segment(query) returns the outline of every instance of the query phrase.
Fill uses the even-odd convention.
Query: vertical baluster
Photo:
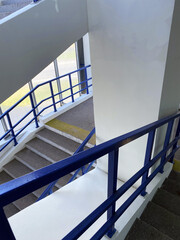
[[[69,75],[69,81],[71,94],[72,100],[73,103],[74,101],[74,97],[73,92],[72,81],[70,73]]]
[[[144,166],[149,163],[149,162],[151,159],[152,152],[154,140],[155,134],[156,129],[152,130],[150,133],[149,131],[147,143],[146,150],[144,165]],[[142,185],[145,181],[146,183],[146,181],[148,177],[149,170],[147,170],[142,177]],[[144,189],[141,194],[143,196],[145,196],[147,194],[146,189]]]
[[[49,85],[50,83],[50,88],[52,99],[53,104],[54,108],[54,112],[56,112],[57,111],[55,101],[53,89],[52,83],[50,80]]]
[[[7,114],[7,118],[11,132],[12,136],[14,140],[14,146],[18,145],[17,144],[17,142],[16,138],[12,124],[10,117],[9,112]]]
[[[89,93],[89,89],[88,82],[87,78],[88,80],[87,73],[87,68],[85,68],[85,79],[86,83],[85,81],[86,85],[86,90],[88,95]]]
[[[119,151],[120,150],[116,149],[115,150],[109,153],[108,164],[108,197],[112,196],[116,191],[117,184],[117,180],[118,162],[118,155]],[[107,220],[109,220],[115,213],[115,204],[114,204],[108,209],[107,214]],[[108,232],[107,231],[107,235],[110,239],[113,236],[116,231],[115,226],[114,228],[114,224]]]
[[[174,119],[172,120],[168,123],[167,132],[166,130],[166,135],[164,143],[163,150],[165,150],[169,144],[172,130],[174,122]],[[163,173],[164,171],[164,167],[167,151],[162,157],[161,159],[161,163],[160,163],[162,166],[162,170],[161,168],[160,173]]]
[[[175,138],[179,136],[180,134],[180,116],[178,120],[177,128],[175,136]],[[173,146],[172,151],[174,151],[177,146],[177,142],[178,143],[177,141]],[[174,158],[174,154],[170,160],[171,163],[173,163]]]
[[[33,110],[33,114],[35,119],[36,128],[38,128],[39,127],[38,122],[36,111],[34,104],[32,93],[30,91],[29,95],[31,104]]]
[[[4,211],[2,207],[0,207],[0,239],[5,240],[5,239],[10,240],[16,240],[12,231],[9,223],[5,215]]]

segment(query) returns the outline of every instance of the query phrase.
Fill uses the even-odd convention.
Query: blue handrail
[[[0,137],[0,141],[6,137],[10,132],[11,134],[11,138],[0,148],[0,152],[4,149],[13,141],[14,141],[14,145],[18,145],[17,137],[20,133],[26,129],[33,121],[35,121],[35,125],[37,129],[39,126],[38,121],[38,117],[47,109],[51,107],[53,107],[55,113],[57,110],[57,104],[60,103],[69,98],[71,98],[72,102],[74,102],[74,96],[79,93],[85,90],[88,95],[89,93],[89,88],[93,86],[92,85],[87,83],[93,78],[87,76],[87,69],[91,67],[91,65],[87,66],[83,67],[71,72],[55,78],[39,84],[37,85],[12,106],[1,115],[0,116],[0,120],[6,117],[9,125],[9,130],[4,134]],[[27,98],[29,98],[31,103],[31,110],[24,115],[20,120],[13,125],[11,120],[10,113],[14,108],[18,106],[21,102],[25,100]],[[43,99],[37,104],[35,106],[35,104],[33,100],[33,95],[37,89],[45,85],[49,85],[51,95],[50,96]],[[55,93],[54,92],[52,84],[55,81],[59,79],[61,80],[62,78],[67,77],[68,75],[70,87],[66,89],[59,92]],[[81,71],[85,71],[85,80],[74,85],[72,84],[71,75],[75,73],[80,72]],[[19,131],[15,132],[15,128],[25,119],[31,114],[32,112],[33,116],[29,122],[22,127]],[[50,99],[52,99],[52,104],[50,104],[44,107],[37,114],[36,110],[41,104]],[[72,93],[60,100],[56,100],[55,97],[64,93],[69,91]],[[80,86],[84,83],[86,83],[86,87],[75,92],[74,93],[73,89],[78,86]]]
[[[95,127],[88,135],[85,139],[80,145],[74,153],[73,155],[74,155],[83,151],[85,146],[95,133]],[[76,178],[81,170],[83,175],[89,171],[91,167],[94,163],[96,161],[92,161],[85,170],[84,167],[82,167],[76,170],[72,177],[70,179],[67,183],[67,184],[71,182]],[[44,191],[38,199],[37,201],[38,201],[49,195],[53,193],[53,187],[55,186],[59,179],[56,180],[50,184],[49,185]]]
[[[109,157],[108,180],[108,194],[107,199],[99,206],[75,228],[62,239],[69,240],[76,239],[84,233],[101,215],[107,211],[108,215],[108,218],[106,222],[91,239],[96,240],[100,239],[106,232],[109,237],[115,232],[114,224],[121,215],[140,194],[144,194],[145,188],[158,173],[162,173],[163,168],[167,161],[172,162],[175,153],[180,147],[176,145],[180,137],[180,114],[176,114],[160,120],[118,137],[75,155],[29,174],[1,185],[0,188],[0,222],[1,234],[5,239],[14,240],[14,235],[4,214],[3,207],[12,202],[56,180],[107,154]],[[149,162],[145,161],[144,166],[122,186],[116,191],[118,159],[119,157],[118,152],[119,148],[147,134],[153,136],[152,132],[157,131],[157,129],[166,124],[168,125],[164,142],[165,143],[163,148],[156,156],[148,158]],[[143,179],[141,184],[125,202],[115,211],[114,207],[117,200],[140,178]],[[175,136],[174,136],[170,143],[172,130],[175,120],[179,121]],[[160,159],[161,159],[160,163],[150,175],[148,170]],[[150,147],[152,149],[149,145],[153,144],[154,140],[152,141],[147,141],[146,157]]]

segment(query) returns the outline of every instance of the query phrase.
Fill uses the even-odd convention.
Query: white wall
[[[163,86],[161,100],[159,116],[162,117],[172,114],[176,113],[180,107],[180,27],[179,29],[180,23],[180,1],[176,0],[174,13],[170,39],[168,52],[166,68]]]
[[[17,17],[8,17],[4,20],[0,20],[0,79],[1,83],[0,92],[0,103],[30,80],[58,56],[73,43],[75,42],[88,32],[87,11],[87,2],[83,0],[43,0],[36,4],[33,3],[18,12],[23,12],[22,14],[17,15],[18,13],[11,15]]]
[[[165,70],[167,53],[171,26],[174,4],[174,0],[124,0],[118,1],[114,0],[110,1],[104,0],[88,0],[88,13],[90,44],[92,65],[93,86],[94,98],[95,121],[97,138],[97,144],[135,129],[158,119],[163,81]],[[130,144],[120,150],[119,175],[119,179],[126,180],[140,168],[143,166],[146,142],[146,138],[142,138],[137,141]],[[99,161],[98,166],[107,172],[107,162],[103,161]]]

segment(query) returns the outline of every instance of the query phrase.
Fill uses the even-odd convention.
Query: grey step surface
[[[11,181],[13,179],[9,174],[4,171],[3,171],[1,172],[0,173],[0,184],[2,184],[6,182]]]
[[[173,239],[169,237],[162,233],[152,226],[143,221],[137,218],[133,226],[126,237],[125,240],[171,240]]]
[[[164,234],[175,240],[179,240],[180,238],[180,217],[159,206],[152,202],[149,202],[147,206],[140,219],[148,224],[152,226]]]
[[[32,193],[31,193],[27,195],[22,198],[19,199],[14,202],[13,202],[16,207],[20,210],[21,210],[31,205],[37,201],[37,197]]]
[[[12,203],[4,207],[4,211],[7,218],[8,218],[15,214],[19,212],[19,209]]]
[[[173,171],[172,170],[168,178],[169,179],[176,181],[176,183],[180,184],[180,173]]]
[[[162,189],[158,189],[158,190],[155,195],[153,199],[152,198],[152,202],[153,202],[158,205],[162,207],[175,214],[180,216],[180,197],[177,196]]]
[[[36,151],[37,154],[40,154],[48,159],[54,161],[52,162],[56,162],[64,159],[69,157],[70,155],[59,149],[37,138],[34,138],[34,139],[27,143],[26,146],[32,150],[32,151]]]
[[[11,14],[11,12],[0,12],[0,19],[1,19]]]
[[[4,171],[6,171],[11,177],[16,178],[17,178],[24,175],[29,173],[33,171],[32,170],[20,162],[18,160],[14,159],[3,167]]]
[[[17,4],[21,3],[25,3],[28,4],[32,2],[31,0],[2,0],[1,3],[3,5],[7,5],[19,3]]]
[[[71,153],[72,155],[75,152],[80,145],[80,144],[66,137],[52,131],[46,128],[43,129],[36,134],[38,136],[48,140],[57,145],[60,146],[65,149],[68,149]]]
[[[174,180],[167,178],[169,179],[166,179],[161,188],[179,197],[180,197],[180,183],[179,183]]]
[[[13,3],[15,4],[1,5],[0,6],[0,11],[1,13],[6,12],[11,12],[11,13],[16,11],[26,6],[28,4],[26,3]]]
[[[16,158],[21,161],[23,162],[32,169],[35,170],[45,167],[51,164],[51,162],[50,162],[37,154],[27,148],[25,148],[19,152],[15,155],[15,159]]]

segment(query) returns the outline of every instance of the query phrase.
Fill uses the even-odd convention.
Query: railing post
[[[12,231],[9,223],[5,215],[4,211],[2,207],[0,207],[0,233],[1,237],[0,238],[3,240],[16,240]]]
[[[175,138],[179,136],[180,134],[180,116],[178,120],[177,128],[175,136]],[[174,151],[177,146],[178,141],[177,143],[176,141],[176,144],[173,145],[172,152]],[[173,163],[174,159],[174,154],[170,160],[171,163]]]
[[[85,81],[86,85],[86,89],[88,95],[89,93],[88,82],[87,78],[88,80],[87,73],[87,68],[85,68],[85,77],[86,83]]]
[[[116,191],[117,184],[117,180],[118,162],[118,157],[119,151],[120,150],[116,149],[109,153],[108,160],[108,198],[113,195]],[[115,213],[115,204],[113,204],[107,211],[107,220],[109,220]],[[115,226],[114,228],[114,224],[109,230],[107,233],[107,235],[110,239],[113,236],[116,231]]]
[[[163,150],[165,150],[169,144],[172,130],[174,122],[174,119],[172,120],[168,123],[167,132],[166,130],[166,135],[164,143]],[[162,156],[160,165],[162,165],[162,167],[160,171],[160,173],[163,173],[164,171],[164,165],[166,157],[167,152]]]
[[[155,131],[155,129],[153,130],[150,132],[149,131],[148,137],[146,151],[145,157],[144,166],[149,163],[149,162],[151,159],[152,152],[154,140],[155,134],[156,129]],[[142,185],[145,181],[146,183],[146,181],[148,177],[149,170],[147,170],[142,177]],[[147,193],[145,188],[141,193],[142,196],[145,196]]]
[[[17,144],[17,142],[16,138],[12,124],[9,113],[7,113],[7,118],[11,132],[12,136],[14,140],[14,146],[18,145]]]
[[[63,105],[63,101],[61,101],[63,99],[61,91],[62,91],[61,84],[59,76],[60,76],[59,71],[57,59],[55,59],[53,63],[54,63],[54,67],[55,73],[57,80],[56,79],[58,91],[59,92],[59,96],[60,102],[61,100],[60,105],[61,107]]]
[[[31,104],[32,107],[35,120],[36,128],[38,128],[39,127],[38,122],[37,116],[34,104],[32,93],[30,91],[29,95]]]
[[[53,103],[54,108],[54,112],[56,112],[57,111],[55,101],[53,89],[52,83],[50,80],[49,85],[50,83],[50,89]]]
[[[74,101],[74,97],[73,92],[72,81],[70,73],[69,75],[69,81],[71,94],[72,100],[73,103]]]

